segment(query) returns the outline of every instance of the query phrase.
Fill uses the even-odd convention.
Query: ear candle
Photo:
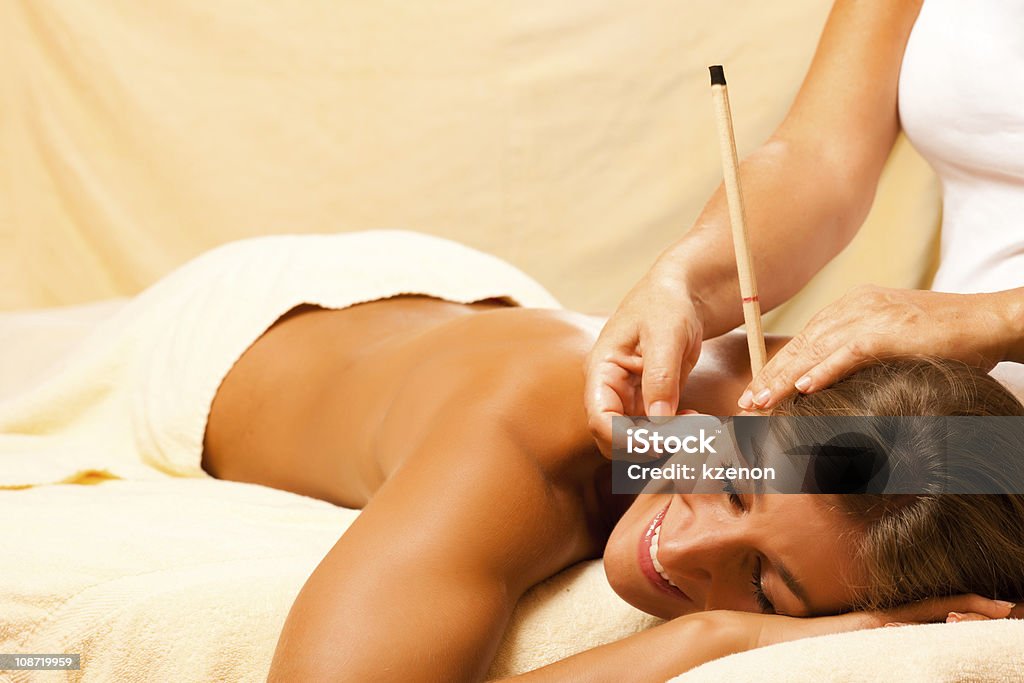
[[[755,275],[753,270],[741,190],[738,174],[738,159],[724,71],[721,65],[710,66],[712,96],[714,101],[725,187],[732,231],[744,320],[746,329],[752,374],[756,375],[766,363],[766,351]]]

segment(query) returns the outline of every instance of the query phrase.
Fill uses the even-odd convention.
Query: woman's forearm
[[[594,683],[618,683],[629,680],[666,680],[706,662],[754,647],[750,640],[750,632],[723,612],[702,612],[681,617],[621,640],[583,652],[522,675],[504,680],[517,683],[563,683],[575,681]]]
[[[878,627],[892,623],[924,623],[945,621],[951,612],[972,613],[977,617],[994,619],[1019,616],[1013,603],[967,594],[921,600],[888,610],[851,612],[819,617],[793,617],[774,614],[720,610],[687,615],[614,643],[593,649],[520,676],[505,680],[527,683],[574,681],[619,683],[634,680],[665,680],[705,663],[728,655],[799,639]]]
[[[839,164],[830,169],[824,155],[799,144],[775,138],[744,160],[740,167],[748,229],[762,310],[768,310],[790,298],[850,241],[865,218],[874,195],[874,182],[858,182],[844,176]],[[743,323],[728,209],[723,189],[720,185],[691,230],[660,257],[655,268],[680,275],[681,283],[697,303],[704,327],[704,338],[714,337]]]

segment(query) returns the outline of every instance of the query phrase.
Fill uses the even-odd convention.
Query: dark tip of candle
[[[726,85],[726,81],[723,68],[721,65],[714,65],[709,67],[711,80],[711,85]]]

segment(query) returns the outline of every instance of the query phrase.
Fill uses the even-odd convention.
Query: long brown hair
[[[1024,494],[929,494],[909,496],[853,494],[822,496],[824,502],[849,514],[857,523],[858,531],[848,536],[866,578],[864,585],[855,586],[856,609],[883,609],[924,598],[969,593],[1014,601],[1024,600]],[[1024,416],[1024,406],[1001,383],[982,371],[959,362],[942,359],[922,358],[877,362],[818,393],[794,396],[776,406],[771,415],[804,416],[845,415]],[[911,435],[894,448],[899,456],[926,465],[931,455],[927,433]],[[984,453],[973,453],[971,442],[945,443],[945,449],[955,448],[960,459],[983,474],[990,469]],[[1024,442],[1005,445],[1021,457],[1012,459],[1024,474]]]

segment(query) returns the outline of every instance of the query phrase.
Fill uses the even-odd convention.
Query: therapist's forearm
[[[1006,348],[1003,359],[1020,363],[1024,363],[1024,287],[1015,289],[998,292],[991,295],[994,309],[1001,319],[1005,330]]]
[[[875,179],[847,177],[840,162],[829,164],[820,150],[775,137],[743,161],[739,170],[745,206],[746,221],[762,311],[767,311],[791,297],[853,238],[866,216],[874,196]],[[704,325],[704,338],[711,338],[736,327],[743,322],[729,214],[724,191],[720,185],[691,230],[659,258],[656,267],[678,280],[695,300]]]

